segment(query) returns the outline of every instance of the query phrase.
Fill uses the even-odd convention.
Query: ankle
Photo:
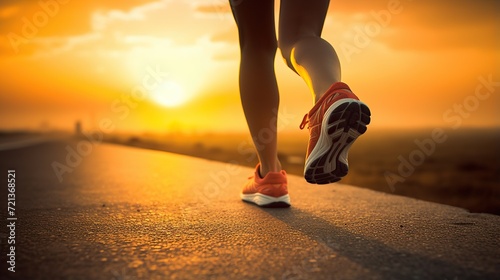
[[[328,86],[324,86],[319,89],[314,96],[314,104],[316,104],[321,98],[322,97],[329,92],[331,92],[334,85],[342,82],[334,82]],[[342,90],[348,91],[352,93],[352,92],[350,89],[346,88],[342,88]]]
[[[260,164],[259,173],[260,177],[263,178],[270,172],[280,172],[282,169],[281,163],[278,161],[274,164],[270,164],[272,165],[262,163]]]

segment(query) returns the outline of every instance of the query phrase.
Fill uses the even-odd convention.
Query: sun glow
[[[184,88],[177,83],[173,81],[166,81],[159,85],[152,93],[152,100],[156,103],[163,106],[168,107],[176,107],[181,105],[188,101],[189,97]]]

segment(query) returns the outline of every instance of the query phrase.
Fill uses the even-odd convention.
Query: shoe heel
[[[332,111],[332,112],[328,118],[328,135],[333,137],[341,131],[347,133],[350,131],[357,132],[358,136],[365,133],[367,129],[367,125],[371,122],[371,113],[368,107],[363,103],[354,99],[352,102],[342,104]]]

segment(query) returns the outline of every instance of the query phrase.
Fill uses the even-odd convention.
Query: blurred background
[[[236,27],[227,0],[132,0],[128,1],[6,0],[0,3],[0,126],[2,143],[48,135],[81,135],[101,132],[107,142],[168,151],[250,166],[254,166],[256,161],[239,100],[238,81],[239,50]],[[467,208],[472,211],[500,214],[500,70],[500,20],[497,15],[500,2],[492,0],[426,1],[365,0],[361,1],[332,1],[322,35],[336,47],[343,69],[343,79],[372,110],[372,121],[367,134],[356,143],[350,154],[351,173],[341,182],[368,188]],[[281,93],[280,128],[280,154],[288,173],[301,174],[308,134],[298,129],[303,116],[312,107],[312,98],[302,80],[286,67],[278,55],[276,59],[276,72]]]

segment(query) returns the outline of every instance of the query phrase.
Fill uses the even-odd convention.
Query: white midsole
[[[254,203],[260,206],[265,205],[266,205],[277,202],[282,202],[286,203],[290,205],[290,198],[288,194],[278,197],[274,197],[258,193],[254,193],[256,194],[240,194],[240,196],[242,200]]]
[[[325,113],[322,121],[322,125],[320,135],[318,141],[313,149],[310,154],[306,161],[304,169],[304,174],[309,168],[311,163],[319,157],[327,152],[331,147],[331,139],[344,132],[341,130],[336,131],[332,136],[328,135],[328,120],[331,113],[342,104],[347,103],[355,102],[359,104],[365,104],[357,99],[348,98],[344,98],[332,104]],[[344,148],[339,159],[347,165],[347,152],[349,148],[352,144],[352,142]],[[347,135],[343,135],[338,143],[333,144],[335,145],[344,145],[347,139]],[[328,171],[332,171],[336,168],[334,163],[325,163],[328,165],[326,169]],[[357,132],[349,130],[349,136],[355,138],[359,137],[360,134]]]

